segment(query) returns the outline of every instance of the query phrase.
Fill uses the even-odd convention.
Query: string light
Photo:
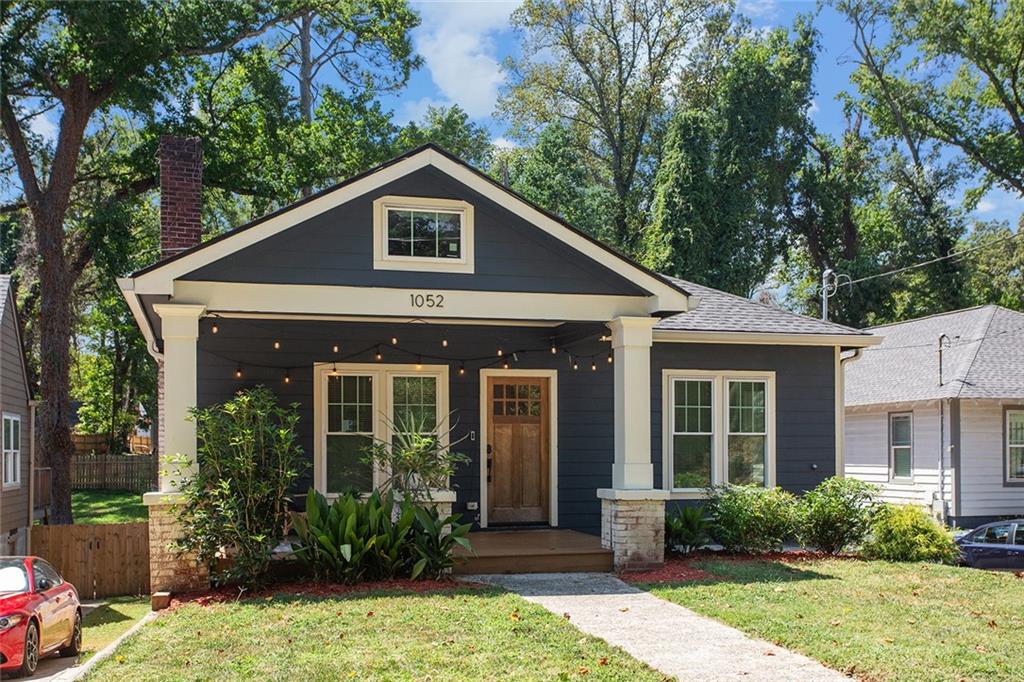
[[[283,380],[285,384],[289,384],[290,382],[290,375],[286,370]]]
[[[551,344],[550,351],[552,355],[557,354],[557,348],[554,342],[552,342]]]
[[[591,369],[592,371],[596,371],[597,369],[596,361],[592,360],[591,365]]]
[[[211,328],[211,330],[213,334],[217,334],[219,330],[217,323],[214,323]]]
[[[574,370],[578,370],[578,363],[576,359],[571,356],[572,368]]]
[[[392,345],[397,345],[398,341],[397,337],[392,335],[391,340]]]
[[[378,362],[382,360],[382,355],[379,345],[376,350],[376,352],[375,357]]]
[[[497,355],[498,357],[502,357],[503,355],[503,351],[501,347],[498,347],[497,351]]]
[[[338,353],[339,351],[339,346],[337,345],[333,345],[332,350],[334,353]]]
[[[339,372],[337,367],[337,363],[335,362],[330,373],[331,376],[339,376]]]
[[[443,348],[447,348],[448,346],[448,342],[447,338],[443,338],[441,344]]]
[[[509,369],[510,366],[508,360],[505,360],[503,363],[503,368],[505,369]]]
[[[465,374],[465,367],[464,363],[460,363],[460,366],[458,372],[460,376],[464,376]]]
[[[416,369],[420,371],[423,367],[422,362],[422,356],[417,356],[417,360]]]
[[[236,379],[241,379],[243,375],[242,371],[241,366],[238,366],[236,370],[235,375]]]
[[[277,340],[275,340],[273,344],[273,346],[275,350],[279,350],[280,348],[280,342]]]
[[[612,364],[613,362],[613,355],[610,351],[607,356],[607,362],[608,364]]]

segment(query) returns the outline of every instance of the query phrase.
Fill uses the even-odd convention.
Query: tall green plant
[[[239,582],[247,587],[257,584],[264,578],[274,548],[284,536],[289,489],[305,467],[295,433],[299,418],[295,404],[285,408],[279,406],[274,392],[262,386],[241,391],[225,404],[191,410],[197,429],[198,469],[183,480],[179,517],[185,534],[178,544],[181,549],[194,553],[209,566],[216,582]],[[231,558],[226,568],[216,572],[216,562],[222,551]]]

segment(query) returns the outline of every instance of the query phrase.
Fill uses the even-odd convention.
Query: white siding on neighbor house
[[[961,480],[961,509],[958,514],[965,516],[983,516],[1024,515],[1024,487],[1004,487],[1004,405],[1023,405],[1024,401],[963,400],[961,404],[961,462],[963,470]]]
[[[882,501],[898,504],[916,504],[930,508],[939,485],[938,466],[940,443],[939,437],[940,407],[937,401],[847,408],[845,416],[845,475],[880,485]],[[888,433],[890,413],[913,413],[913,480],[890,481],[889,437]],[[947,452],[944,484],[946,501],[952,500],[952,471],[949,467],[949,456]],[[949,410],[946,406],[944,443],[949,448]]]

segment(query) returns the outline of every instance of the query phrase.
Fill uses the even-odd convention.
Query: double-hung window
[[[913,475],[913,413],[894,413],[889,415],[890,476],[891,479],[911,479]]]
[[[367,461],[368,449],[374,443],[395,443],[398,429],[410,434],[410,429],[422,435],[436,432],[447,416],[448,365],[357,365],[339,364],[316,365],[318,389],[315,408],[318,438],[315,447],[314,481],[317,489],[329,496],[352,491],[366,494],[381,485],[386,475]]]
[[[664,398],[665,452],[663,475],[672,491],[688,496],[698,496],[707,486],[728,483],[774,486],[774,373],[737,371],[708,373],[688,370],[664,370]]]
[[[385,196],[374,201],[374,268],[380,270],[414,270],[440,272],[473,273],[473,206],[461,200],[391,196]]]
[[[1005,436],[1006,470],[1006,481],[1012,483],[1024,483],[1024,409],[1014,409],[1005,411],[1006,432]]]
[[[3,413],[2,418],[2,487],[16,487],[20,485],[21,477],[21,420],[18,414]]]

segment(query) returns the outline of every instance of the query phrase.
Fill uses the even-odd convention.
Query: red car
[[[58,650],[61,656],[75,656],[80,652],[82,637],[82,613],[76,589],[64,580],[50,564],[38,557],[0,557],[0,674],[29,675],[34,673],[41,657]]]

